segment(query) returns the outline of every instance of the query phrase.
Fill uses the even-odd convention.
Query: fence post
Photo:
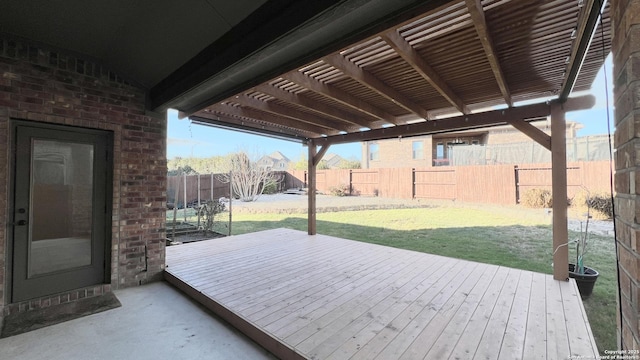
[[[353,187],[352,183],[353,175],[351,168],[349,171],[349,195],[351,196],[353,193]]]
[[[516,204],[518,204],[520,203],[519,184],[519,172],[518,165],[516,165],[514,166],[514,170],[515,190],[515,196]]]
[[[411,188],[412,188],[411,198],[414,199],[416,198],[416,169],[414,168],[412,168],[412,184]]]
[[[186,210],[187,212],[187,176],[185,172],[184,177],[184,186],[183,205],[183,213],[185,224],[187,220]]]

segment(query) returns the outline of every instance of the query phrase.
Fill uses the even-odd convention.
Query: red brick
[[[95,296],[123,286],[133,286],[160,278],[164,262],[164,242],[154,243],[148,262],[155,264],[144,272],[144,248],[145,242],[164,238],[164,231],[156,235],[150,235],[142,228],[158,222],[164,225],[164,215],[166,162],[164,158],[166,145],[166,119],[146,116],[144,111],[146,95],[143,90],[122,84],[119,78],[100,66],[83,59],[79,60],[60,51],[53,62],[48,61],[49,51],[38,51],[38,57],[22,57],[18,54],[12,58],[0,57],[0,146],[0,165],[6,165],[8,136],[8,117],[109,130],[113,132],[114,156],[114,180],[112,252],[106,256],[111,259],[111,283],[73,291],[16,305],[16,311],[25,311],[34,306],[54,306],[88,296]],[[125,218],[121,226],[118,219],[129,210],[140,209],[141,203],[157,202],[157,212],[131,212],[136,216],[128,226]],[[0,222],[6,222],[7,187],[6,178],[0,177]],[[136,182],[131,191],[119,191],[120,182],[126,179]],[[0,261],[0,289],[5,286],[4,261]],[[4,260],[4,232],[0,229],[0,259]],[[133,247],[132,259],[119,263],[120,258],[126,259],[128,252]],[[4,304],[4,293],[0,290],[0,307]],[[149,162],[161,159],[153,168],[149,168]],[[22,44],[18,43],[16,48],[23,48]]]

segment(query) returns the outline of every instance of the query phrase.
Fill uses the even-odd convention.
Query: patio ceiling
[[[504,111],[504,119],[481,117],[477,121],[473,113],[495,105],[512,106],[516,101],[559,96],[563,102],[571,91],[588,89],[610,47],[611,34],[608,7],[604,10],[602,34],[597,28],[595,41],[590,42],[601,6],[597,0],[322,0],[312,1],[280,0],[192,0],[178,5],[172,0],[159,0],[150,4],[127,1],[32,1],[6,0],[0,6],[0,35],[9,39],[27,39],[41,45],[70,50],[106,66],[148,91],[148,110],[159,111],[174,107],[196,121],[303,141],[316,139],[331,143],[438,132],[505,124],[508,117],[537,118],[548,116],[550,109],[541,107]],[[418,124],[429,120],[430,130]],[[453,115],[445,122],[437,119]]]
[[[555,0],[463,0],[434,5],[427,11],[389,27],[258,84],[247,84],[241,91],[225,97],[213,93],[210,100],[213,104],[203,109],[183,109],[192,120],[217,126],[228,127],[306,142],[311,139],[327,144],[433,133],[505,124],[514,119],[532,120],[547,116],[550,110],[543,100],[554,96],[565,102],[571,92],[589,89],[609,50],[611,34],[608,5],[604,8],[601,29],[597,18],[602,7],[595,1]],[[538,99],[544,104],[512,108],[514,102]],[[482,113],[491,107],[500,106],[508,109],[498,112]]]

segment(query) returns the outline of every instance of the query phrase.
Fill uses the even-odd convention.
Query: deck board
[[[560,283],[548,275],[443,257],[320,235],[311,236],[296,230],[276,229],[261,232],[167,247],[166,279],[208,307],[279,357],[289,359],[514,359],[554,359],[597,354],[594,339],[574,282]]]

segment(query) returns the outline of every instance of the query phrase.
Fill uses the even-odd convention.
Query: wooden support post
[[[314,140],[309,140],[308,145],[308,174],[307,178],[308,212],[308,235],[316,235],[316,165],[315,161],[316,159],[317,149]]]
[[[186,224],[187,220],[187,177],[186,172],[184,175],[184,186],[183,205],[183,209],[184,221]]]
[[[553,211],[553,267],[554,279],[564,281],[568,279],[568,228],[567,211],[567,171],[566,148],[566,126],[565,111],[560,103],[553,103],[551,110],[551,140],[552,162],[552,195],[553,199],[552,203]]]

